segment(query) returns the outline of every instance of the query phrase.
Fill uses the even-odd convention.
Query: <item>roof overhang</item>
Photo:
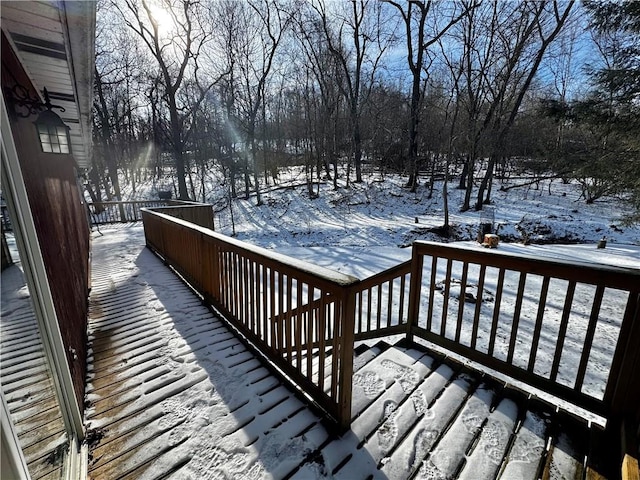
[[[31,2],[3,0],[1,6],[1,27],[13,45],[14,49],[36,89],[42,94],[43,89],[47,87],[52,103],[66,108],[59,116],[70,128],[73,155],[80,168],[88,168],[91,160],[92,130],[91,118],[93,91],[93,78],[95,59],[95,35],[96,1],[47,1]]]

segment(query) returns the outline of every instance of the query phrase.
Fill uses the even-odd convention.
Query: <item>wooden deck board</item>
[[[480,432],[485,419],[489,416],[492,403],[495,398],[495,391],[481,384],[466,401],[447,430],[441,433],[420,464],[420,476],[428,478],[428,476],[450,478],[455,478],[464,463],[467,452]]]
[[[517,432],[513,445],[505,461],[500,477],[506,480],[512,478],[533,479],[538,478],[541,467],[541,463],[545,458],[545,454],[548,423],[544,418],[537,413],[529,410],[525,413],[525,418]]]

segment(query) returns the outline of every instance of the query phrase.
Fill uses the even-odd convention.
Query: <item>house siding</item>
[[[88,306],[90,233],[84,204],[78,187],[75,161],[71,155],[41,153],[33,121],[38,117],[32,116],[27,118],[11,118],[11,127],[44,262],[68,362],[73,380],[76,397],[81,412],[84,397],[87,347],[86,327]],[[31,91],[35,96],[35,89],[3,34],[2,39],[2,81],[3,93],[17,82]],[[11,99],[4,96],[10,110]]]

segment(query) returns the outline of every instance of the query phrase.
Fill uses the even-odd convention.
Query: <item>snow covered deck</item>
[[[89,329],[91,347],[86,421],[91,443],[89,474],[92,479],[139,478],[417,478],[580,478],[591,465],[602,474],[594,454],[600,452],[598,430],[487,377],[479,375],[438,354],[415,347],[361,344],[355,351],[351,429],[341,436],[334,435],[328,422],[298,394],[283,384],[201,300],[147,248],[139,231],[132,235],[122,230],[105,230],[105,235],[94,239],[93,283]]]

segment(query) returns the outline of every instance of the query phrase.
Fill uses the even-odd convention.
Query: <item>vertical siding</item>
[[[88,304],[88,286],[89,228],[76,179],[75,161],[71,155],[46,154],[41,152],[33,123],[37,116],[26,118],[12,118],[11,126],[43,257],[56,312],[74,384],[77,399],[81,412],[84,394],[86,363],[86,328]],[[2,89],[16,82],[34,89],[3,35],[2,42]],[[7,101],[8,109],[12,102]]]

